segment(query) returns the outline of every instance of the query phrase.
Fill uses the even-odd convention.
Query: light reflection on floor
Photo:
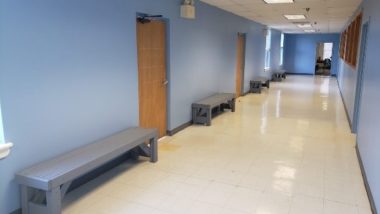
[[[361,176],[355,151],[355,137],[350,132],[335,78],[299,76],[290,76],[284,82],[274,83],[269,90],[264,89],[262,94],[250,94],[241,98],[235,113],[227,112],[214,119],[211,126],[192,126],[172,137],[167,137],[160,142],[158,163],[152,164],[144,160],[125,163],[69,194],[65,202],[65,214],[75,213],[80,214],[130,213],[135,214],[199,214],[203,213],[232,214],[289,214],[311,214],[316,213],[357,214],[370,213],[368,201]]]

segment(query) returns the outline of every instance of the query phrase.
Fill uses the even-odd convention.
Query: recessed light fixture
[[[309,23],[301,23],[296,25],[299,27],[302,28],[310,28],[313,26]]]
[[[305,15],[284,15],[285,18],[289,20],[299,20],[306,19]]]
[[[289,3],[294,3],[294,0],[263,0],[265,3],[270,4],[274,4]]]
[[[317,31],[313,29],[306,29],[308,30],[304,30],[304,32],[309,33],[313,33]]]

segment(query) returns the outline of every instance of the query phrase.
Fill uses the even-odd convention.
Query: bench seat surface
[[[205,98],[194,103],[193,102],[193,106],[209,106],[212,108],[217,106],[221,104],[222,103],[226,103],[226,102],[235,98],[235,94],[231,93],[218,93]]]
[[[254,78],[252,81],[265,83],[266,81],[267,83],[268,79],[263,77],[256,77],[258,78]]]
[[[74,179],[80,174],[83,174],[97,168],[101,164],[113,159],[116,155],[120,155],[144,142],[148,138],[153,138],[157,136],[157,129],[131,128],[117,133],[111,136],[79,148],[55,158],[35,165],[16,174],[16,178],[20,184],[24,184],[29,185],[35,183],[48,183],[47,186],[44,185],[43,189],[49,189],[56,185],[60,185],[64,182]],[[41,185],[35,185],[36,188],[41,188]],[[51,182],[57,181],[56,184]]]

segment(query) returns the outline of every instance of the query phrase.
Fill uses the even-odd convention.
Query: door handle
[[[168,80],[164,80],[163,83],[163,85],[166,85],[170,82]]]

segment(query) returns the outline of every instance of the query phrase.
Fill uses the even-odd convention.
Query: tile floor
[[[210,127],[202,126],[192,126],[172,137],[168,137],[161,141],[159,147],[159,162],[152,164],[145,160],[131,161],[117,167],[69,194],[65,201],[64,214],[122,214],[126,213],[137,214],[254,214],[367,214],[371,213],[355,151],[355,136],[351,134],[335,79],[331,78],[300,76],[290,76],[284,82],[272,84],[270,90],[264,90],[262,94],[251,94],[238,99],[236,113],[227,112],[215,118]]]

